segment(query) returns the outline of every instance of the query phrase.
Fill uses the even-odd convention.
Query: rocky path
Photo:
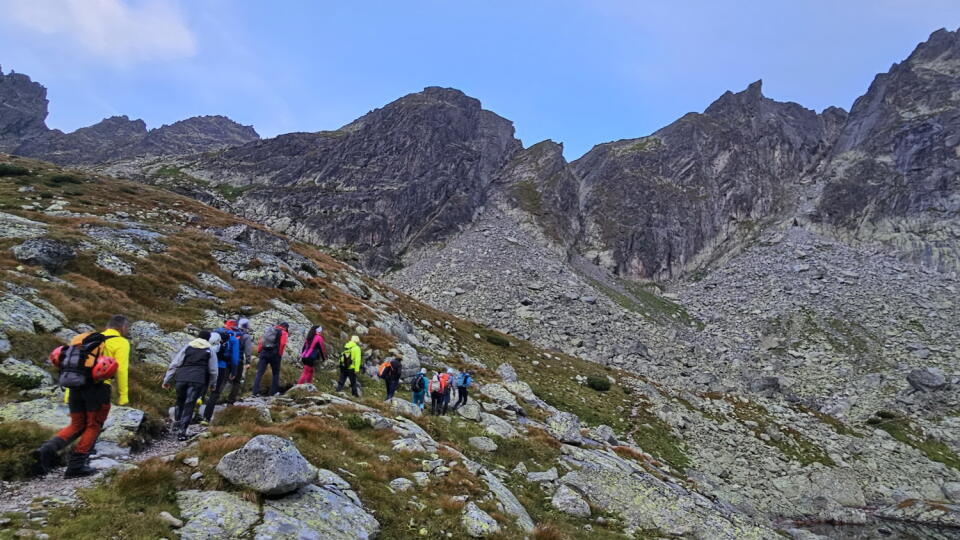
[[[61,467],[42,477],[22,481],[0,482],[0,515],[13,512],[39,515],[34,517],[42,517],[44,513],[33,508],[35,499],[42,499],[47,502],[44,506],[57,505],[74,500],[77,490],[89,487],[103,477],[103,473],[113,468],[133,465],[155,457],[175,454],[191,441],[181,442],[172,437],[166,436],[154,440],[145,450],[120,459],[93,457],[90,465],[102,471],[90,477],[71,479],[63,479],[64,468]]]

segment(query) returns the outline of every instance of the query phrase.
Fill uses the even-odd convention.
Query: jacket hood
[[[189,343],[189,347],[201,349],[209,349],[211,346],[210,342],[201,338],[196,338]]]
[[[356,343],[352,341],[350,341],[346,344],[345,349],[359,348],[359,345]]]
[[[220,333],[213,332],[208,343],[208,346],[215,346],[220,344],[221,342],[221,338],[219,334]]]

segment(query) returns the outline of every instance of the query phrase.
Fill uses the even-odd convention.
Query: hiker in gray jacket
[[[178,440],[186,440],[186,433],[197,402],[206,388],[215,388],[218,374],[218,364],[216,351],[210,342],[211,332],[201,331],[198,337],[183,347],[175,354],[165,375],[162,385],[166,390],[171,387],[171,381],[175,380],[177,396],[174,426],[178,433]]]

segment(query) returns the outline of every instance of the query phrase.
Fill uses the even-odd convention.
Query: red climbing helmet
[[[99,356],[96,360],[91,370],[91,376],[95,382],[101,382],[113,378],[117,372],[118,366],[117,362],[113,357]]]
[[[59,368],[61,356],[66,347],[62,345],[57,347],[51,351],[48,358],[53,365]]]

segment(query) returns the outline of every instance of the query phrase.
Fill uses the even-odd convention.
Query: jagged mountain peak
[[[719,113],[731,107],[742,107],[751,105],[759,102],[767,98],[762,94],[762,80],[758,80],[748,85],[749,86],[742,91],[735,93],[732,91],[728,90],[716,100],[705,110],[705,114],[712,115]]]

